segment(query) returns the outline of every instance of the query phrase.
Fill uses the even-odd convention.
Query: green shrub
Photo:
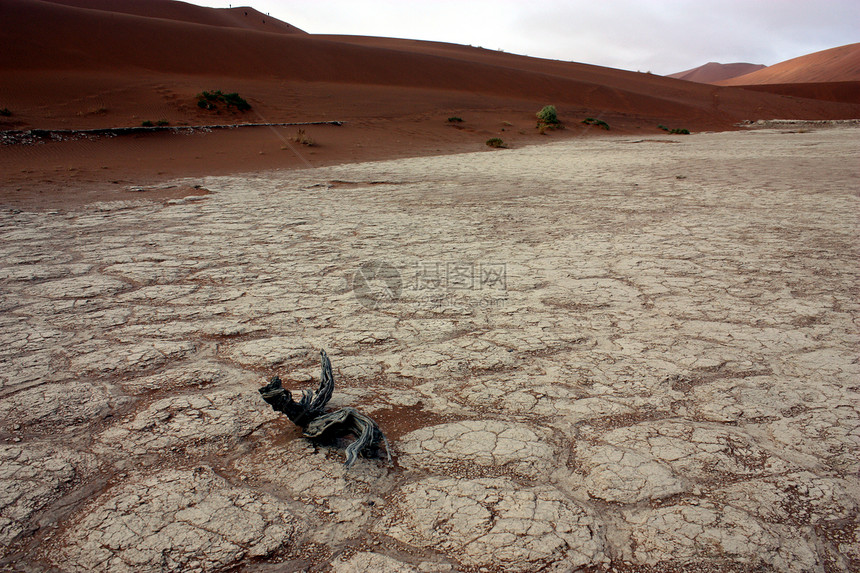
[[[454,116],[450,117],[446,120],[450,123],[460,123],[464,121],[462,118]]]
[[[156,123],[157,126],[168,126],[169,124],[170,123],[166,120],[163,119],[159,120]]]
[[[146,127],[151,127],[154,125],[152,121],[148,120],[146,120],[141,123],[141,126]]]
[[[557,109],[552,105],[545,106],[536,114],[538,119],[539,123],[545,124],[552,125],[560,123],[557,116]]]
[[[208,110],[216,109],[218,100],[221,93],[220,91],[212,92],[203,91],[203,92],[197,95],[198,100],[197,105],[202,108]]]
[[[507,148],[507,146],[502,139],[498,138],[491,138],[486,141],[486,145],[490,147],[497,148]]]
[[[7,108],[4,108],[0,109],[0,116],[7,117],[8,117],[12,115],[12,112]]]
[[[600,127],[606,130],[610,130],[610,126],[604,121],[589,117],[582,121],[583,124],[597,126],[595,127]]]
[[[197,95],[197,103],[198,107],[208,110],[217,109],[219,103],[223,103],[228,107],[235,107],[240,111],[245,111],[251,109],[250,104],[237,93],[231,93],[225,94],[219,90],[211,92],[204,91]]]
[[[251,109],[251,107],[246,100],[240,97],[238,93],[230,93],[223,96],[223,100],[228,107],[234,106],[240,111],[245,111]]]
[[[671,134],[682,134],[687,135],[691,133],[688,129],[680,128],[673,128],[671,129],[663,125],[658,125],[657,128],[663,130]]]

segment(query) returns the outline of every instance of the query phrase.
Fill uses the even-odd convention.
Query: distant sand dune
[[[788,60],[751,73],[718,82],[721,85],[783,84],[794,83],[860,81],[860,42],[817,52]]]
[[[163,19],[213,26],[248,29],[275,33],[304,34],[305,32],[291,25],[246,6],[229,9],[213,9],[172,0],[46,0],[53,3],[75,7]]]
[[[263,128],[188,137],[176,135],[136,135],[137,140],[51,143],[24,151],[0,148],[0,163],[7,189],[29,189],[39,180],[59,189],[74,185],[106,185],[111,181],[152,180],[183,175],[294,167],[487,149],[483,142],[499,136],[511,147],[608,132],[581,124],[586,117],[598,118],[611,126],[611,134],[657,135],[659,125],[696,131],[732,130],[739,121],[774,118],[801,119],[839,119],[860,117],[855,85],[816,84],[816,89],[785,86],[767,91],[710,85],[572,62],[541,59],[461,45],[387,38],[308,34],[249,8],[215,9],[166,0],[4,0],[0,6],[0,109],[9,109],[9,117],[0,117],[0,131],[35,129],[97,129],[140,126],[145,122],[166,122],[171,126],[244,123],[346,122],[340,128],[315,128],[308,134],[318,145],[290,151],[288,129]],[[238,92],[252,104],[252,111],[198,109],[195,95],[204,90]],[[566,129],[539,134],[534,113],[548,103],[556,105]],[[455,116],[466,120],[461,124],[446,121]]]
[[[667,77],[702,83],[713,83],[743,75],[765,68],[766,66],[760,64],[740,63],[722,64],[715,62],[710,62],[706,64],[689,70],[668,75]]]

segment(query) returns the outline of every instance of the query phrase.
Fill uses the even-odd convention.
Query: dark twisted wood
[[[381,441],[384,445],[389,462],[390,456],[388,441],[374,420],[352,408],[344,408],[333,412],[325,413],[325,407],[332,395],[334,388],[334,379],[330,361],[325,351],[321,349],[321,372],[319,388],[314,392],[310,390],[303,390],[301,399],[297,402],[293,400],[291,392],[283,388],[281,379],[275,374],[267,385],[259,389],[261,396],[276,411],[286,414],[291,421],[303,429],[303,436],[316,440],[331,440],[353,434],[356,438],[346,449],[346,466],[351,467],[361,453],[375,454]]]

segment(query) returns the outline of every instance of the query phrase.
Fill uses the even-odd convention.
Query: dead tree
[[[332,441],[351,435],[355,436],[355,440],[346,447],[346,466],[351,467],[361,453],[373,455],[377,452],[380,442],[384,443],[388,460],[391,460],[388,441],[374,420],[351,407],[325,413],[325,407],[332,395],[334,388],[334,380],[330,361],[325,351],[321,349],[321,373],[319,387],[316,392],[309,390],[303,390],[301,399],[296,403],[289,390],[283,389],[281,379],[275,374],[267,385],[258,390],[263,398],[276,411],[284,413],[293,423],[302,428],[304,436],[316,441]]]

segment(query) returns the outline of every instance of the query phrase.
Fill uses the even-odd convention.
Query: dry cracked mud
[[[857,127],[788,133],[773,129],[640,140],[614,136],[502,151],[184,181],[211,190],[209,195],[162,201],[128,200],[47,212],[0,211],[0,568],[29,571],[565,571],[747,571],[828,572],[860,570],[860,401],[860,220]],[[256,389],[277,372],[292,391],[314,385],[320,347],[332,358],[337,386],[330,407],[356,407],[374,416],[391,439],[392,462],[365,458],[346,471],[341,450],[309,442],[259,397]]]

